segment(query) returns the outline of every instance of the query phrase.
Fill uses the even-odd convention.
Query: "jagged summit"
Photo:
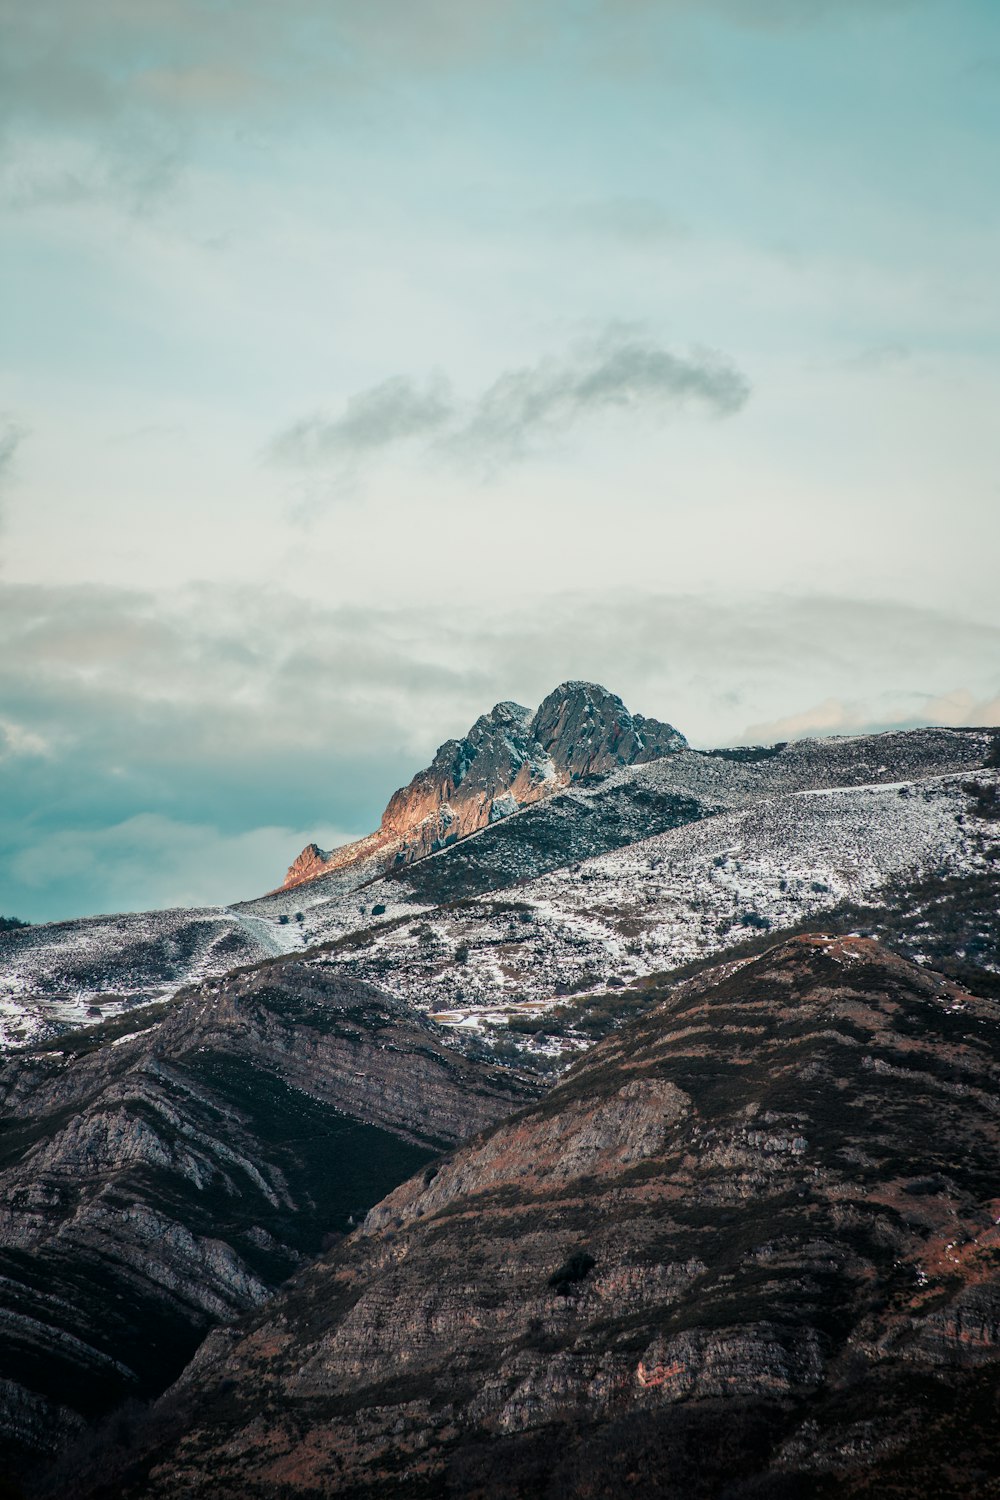
[[[599,684],[567,680],[550,693],[535,712],[512,701],[502,701],[477,719],[464,738],[448,740],[439,748],[430,765],[391,797],[377,833],[331,854],[310,843],[290,868],[284,885],[296,885],[379,852],[391,864],[409,864],[576,781],[668,755],[686,747],[685,736],[668,724],[631,714],[621,699]]]
[[[622,766],[652,760],[687,747],[686,738],[670,725],[651,718],[630,714],[621,699],[598,684],[570,680],[562,684],[544,699],[532,720],[532,733],[556,766],[571,780],[594,774],[605,774]]]

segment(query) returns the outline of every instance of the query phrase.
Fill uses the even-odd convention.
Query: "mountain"
[[[585,1258],[615,1266],[609,1226],[619,1208],[623,1255],[602,1314],[617,1333],[655,1342],[635,1280],[658,1288],[655,1318],[684,1305],[690,1331],[730,1276],[739,1288],[745,1270],[717,1259],[715,1212],[737,1214],[786,1221],[760,1161],[734,1186],[726,1163],[684,1136],[684,1170],[618,1154],[572,1178],[572,1213],[553,1185],[577,1146],[547,1151],[531,1120],[553,1120],[593,1084],[599,1154],[626,1128],[599,1100],[612,1057],[627,1116],[646,1141],[648,1076],[654,1115],[682,1090],[712,1139],[733,1140],[732,1081],[785,1077],[773,1041],[784,1023],[772,1005],[802,991],[799,1019],[826,994],[837,1015],[798,1038],[828,1080],[827,1046],[890,993],[950,997],[947,1026],[929,1002],[914,1056],[937,1056],[973,1121],[987,1108],[987,1083],[967,1078],[1000,993],[1000,743],[994,731],[939,729],[718,751],[692,751],[670,727],[629,715],[620,700],[590,684],[565,684],[532,713],[500,704],[390,801],[381,829],[294,885],[224,908],[104,917],[0,933],[0,1025],[14,1046],[0,1062],[0,1419],[5,1464],[37,1489],[40,1457],[61,1450],[50,1493],[77,1495],[76,1466],[125,1464],[124,1428],[139,1419],[146,1452],[188,1430],[197,1459],[204,1405],[206,1454],[224,1428],[212,1383],[222,1327],[267,1329],[266,1349],[295,1349],[348,1314],[358,1350],[331,1358],[347,1380],[375,1379],[374,1408],[359,1384],[320,1395],[278,1363],[265,1379],[259,1431],[285,1434],[318,1410],[337,1443],[339,1413],[360,1413],[356,1451],[337,1458],[365,1491],[383,1463],[409,1464],[379,1413],[394,1406],[393,1372],[419,1368],[456,1420],[447,1466],[459,1493],[493,1493],[493,1391],[524,1365],[525,1400],[587,1469],[661,1438],[684,1476],[685,1457],[629,1407],[590,1408],[573,1373],[578,1351],[537,1307],[525,1332],[492,1269],[492,1235],[511,1266],[513,1304],[536,1306],[519,1260],[536,1244],[552,1257],[559,1317],[593,1285]],[[905,1065],[884,1026],[873,1040],[857,1031],[859,1073],[822,1097],[820,1139],[842,1104],[851,1130],[835,1191],[833,1144],[810,1163],[826,1195],[822,1212],[785,1179],[788,1236],[819,1234],[837,1272],[816,1284],[816,1327],[852,1328],[842,1257],[885,1130],[900,1124],[899,1153],[916,1150],[909,1123],[879,1094]],[[811,1463],[825,1442],[785,1422],[792,1408],[827,1432],[828,1408],[794,1382],[733,1428],[759,1445],[733,1462],[789,1500],[775,1432]],[[705,1241],[657,1239],[671,1268],[700,1258],[714,1279],[690,1284],[657,1269],[638,1219],[668,1223],[668,1205],[688,1198],[704,1210]],[[429,1286],[435,1255],[441,1304],[419,1313],[397,1349],[379,1277],[398,1288],[401,1311],[417,1293],[397,1279],[399,1242]],[[459,1351],[453,1397],[418,1360],[448,1335],[453,1283],[476,1376],[467,1378]],[[931,1135],[965,1167],[964,1129],[919,1078],[908,1080]],[[508,1119],[528,1144],[490,1198],[488,1144]],[[915,1399],[896,1365],[876,1363],[864,1399],[900,1388],[903,1412]],[[666,1027],[668,1059],[723,1087],[702,1096],[687,1074],[659,1071],[653,1020]],[[550,1402],[549,1378],[591,1420],[599,1453]],[[510,1463],[525,1495],[536,1495],[530,1419]],[[734,1021],[725,987],[754,977],[758,1021]],[[988,1377],[931,1385],[956,1401],[992,1401]],[[466,1296],[453,1231],[482,1275],[483,1306]],[[748,1365],[766,1395],[777,1354],[770,1332]],[[720,1442],[709,1406],[692,1407],[691,1444]],[[601,1211],[601,1253],[568,1234],[574,1212],[589,1237],[590,1205]],[[313,1281],[312,1260],[367,1212],[367,1229],[350,1235]],[[882,1286],[887,1270],[857,1242],[860,1283]],[[317,1300],[301,1327],[302,1287],[338,1288],[321,1317]],[[539,1170],[555,1241],[526,1198]],[[972,1188],[964,1179],[954,1210],[973,1239]],[[185,1368],[179,1387],[141,1421],[133,1404],[158,1395]],[[553,1495],[577,1495],[570,1470],[543,1479]],[[433,1453],[438,1438],[417,1422],[413,1451]],[[290,1494],[309,1466],[292,1442]],[[538,1348],[565,1362],[540,1375]],[[225,1452],[258,1451],[237,1431]],[[946,1029],[974,1016],[973,1039]],[[646,1483],[652,1458],[628,1470]]]
[[[269,895],[219,908],[100,917],[0,933],[0,1047],[27,1046],[100,1017],[113,1020],[232,967],[330,944],[370,943],[372,960],[391,947],[382,981],[410,996],[427,967],[396,956],[412,926],[432,914],[454,935],[453,951],[469,945],[473,962],[459,975],[438,951],[425,1000],[441,1009],[470,999],[506,1003],[523,980],[517,957],[494,963],[502,939],[489,924],[474,928],[490,944],[481,964],[476,941],[450,921],[451,905],[477,896],[484,901],[549,874],[554,882],[539,887],[534,919],[553,936],[548,966],[527,978],[532,1000],[557,996],[556,986],[598,980],[630,942],[637,976],[728,944],[745,917],[783,927],[848,900],[878,900],[887,883],[906,871],[965,870],[978,859],[963,821],[971,808],[971,829],[988,825],[961,789],[966,772],[988,785],[995,781],[993,731],[939,729],[723,751],[691,751],[671,727],[627,713],[620,699],[591,684],[566,684],[548,697],[534,716],[503,704],[481,719],[465,741],[448,741],[431,766],[391,799],[382,830],[320,861],[306,850],[296,882]],[[666,911],[641,873],[645,856],[658,861],[685,894]],[[595,890],[582,891],[583,922],[565,907],[571,887],[603,882],[609,910],[621,900],[630,910],[607,923],[596,910]],[[611,881],[603,868],[584,863],[645,842],[639,868],[624,854]],[[781,864],[798,839],[800,875],[780,890]],[[540,766],[544,796],[518,804],[510,785],[526,798]],[[489,809],[505,796],[513,799],[505,815],[489,822]],[[748,880],[760,853],[773,878]],[[723,859],[723,875],[701,867],[712,842],[711,860]],[[767,864],[766,848],[776,839],[786,853]],[[632,936],[614,929],[616,920],[642,928]],[[462,818],[483,823],[458,837]],[[517,740],[516,724],[527,722],[531,731]],[[651,887],[666,890],[666,874]]]
[[[668,755],[686,747],[685,737],[670,725],[629,713],[621,699],[593,682],[564,682],[545,698],[535,713],[513,702],[502,702],[478,719],[463,739],[445,741],[429,766],[391,797],[377,834],[331,853],[310,843],[290,867],[284,885],[293,886],[378,855],[386,864],[404,865],[433,853],[521,808],[550,797],[569,784]]]
[[[419,1015],[364,983],[289,959],[202,984],[169,1006],[149,1007],[128,1017],[131,1032],[111,1023],[77,1032],[60,1044],[14,1055],[0,1066],[0,1463],[8,1471],[31,1465],[123,1400],[155,1396],[177,1376],[210,1327],[261,1303],[332,1235],[344,1233],[382,1194],[441,1151],[507,1114],[538,1092],[516,1075],[442,1046],[440,1032]]]
[[[1000,1006],[863,938],[810,935],[677,984],[662,1005],[598,1044],[540,1101],[417,1174],[370,1212],[362,1227],[237,1326],[212,1333],[188,1371],[142,1427],[129,1453],[100,1454],[75,1462],[82,1493],[140,1497],[483,1497],[597,1497],[630,1494],[685,1500],[855,1496],[996,1496],[995,1424],[1000,1406],[1000,1113]]]

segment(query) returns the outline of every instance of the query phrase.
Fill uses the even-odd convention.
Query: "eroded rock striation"
[[[216,1331],[148,1425],[138,1447],[101,1472],[106,1494],[138,1496],[359,1496],[600,1497],[632,1493],[689,1500],[848,1495],[991,1495],[1000,1362],[1000,1014],[997,1006],[861,937],[802,937],[682,983],[658,1009],[599,1044],[541,1101],[395,1188],[341,1247],[297,1275],[278,1299],[234,1329]]]
[[[345,1233],[383,1193],[441,1150],[509,1113],[532,1094],[517,1077],[446,1049],[433,1026],[370,986],[288,960],[197,987],[171,1008],[143,1013],[147,1029],[117,1038],[98,1029],[79,1033],[60,1050],[40,1049],[10,1058],[0,1069],[0,1460],[14,1469],[51,1450],[125,1398],[154,1396],[175,1378],[209,1328],[261,1303],[332,1234]]]
[[[685,736],[668,724],[629,713],[621,699],[596,684],[574,681],[563,684],[546,697],[535,713],[514,702],[501,702],[477,720],[465,737],[443,743],[430,765],[391,797],[377,834],[331,853],[311,843],[290,867],[284,885],[294,886],[381,852],[386,864],[407,865],[560,790],[572,783],[671,754],[686,747]]]

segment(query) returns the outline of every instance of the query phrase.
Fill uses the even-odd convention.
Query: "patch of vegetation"
[[[41,1053],[59,1052],[69,1056],[83,1056],[106,1047],[111,1042],[133,1034],[138,1035],[160,1023],[174,1008],[176,999],[140,1006],[121,1015],[92,1026],[82,1027],[37,1044],[32,1050]],[[116,997],[101,996],[103,1002]]]
[[[16,917],[6,917],[0,916],[0,933],[13,931],[30,927],[30,923]]]
[[[721,748],[698,752],[706,756],[743,764],[749,764],[763,762],[779,756],[787,747],[788,741],[782,741],[768,747],[762,746],[754,746]]]
[[[962,789],[971,800],[971,810],[975,816],[983,820],[996,821],[1000,820],[1000,796],[996,785],[973,782],[963,783]]]
[[[509,1030],[523,1035],[556,1037],[579,1036],[596,1041],[606,1036],[633,1017],[645,1013],[661,998],[659,992],[652,993],[643,988],[608,991],[588,995],[576,1003],[565,1003],[537,1016],[511,1017],[507,1024]]]
[[[556,1291],[557,1295],[567,1297],[574,1295],[576,1287],[586,1278],[597,1263],[595,1258],[587,1252],[577,1250],[548,1279],[548,1285]]]

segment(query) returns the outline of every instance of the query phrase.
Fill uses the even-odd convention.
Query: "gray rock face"
[[[560,778],[571,781],[594,775],[604,775],[628,765],[644,763],[687,748],[685,736],[670,725],[629,713],[621,699],[598,685],[584,682],[566,682],[556,689],[542,702],[533,719],[531,729],[534,738],[550,758]]]
[[[686,747],[684,736],[667,724],[629,713],[621,699],[596,684],[565,682],[546,698],[535,713],[513,702],[502,702],[478,719],[464,738],[446,741],[429,766],[390,799],[378,835],[388,865],[404,866],[437,851],[519,809],[550,796],[568,784],[671,754]],[[285,885],[295,885],[342,866],[355,847],[359,858],[370,855],[371,841],[326,855],[314,845],[308,846],[289,869]]]
[[[506,1114],[532,1096],[516,1075],[481,1065],[442,1046],[432,1026],[367,986],[291,959],[197,988],[160,1019],[150,1012],[134,1020],[159,1023],[120,1041],[81,1031],[60,1050],[27,1051],[0,1065],[0,1452],[13,1469],[53,1447],[126,1397],[155,1395],[173,1379],[211,1326],[262,1304],[291,1272],[319,1251],[324,1235],[343,1233],[380,1195],[442,1149]]]
[[[270,1306],[204,1347],[150,1433],[142,1463],[117,1493],[145,1497],[379,1496],[600,1497],[639,1492],[667,1500],[783,1496],[993,1494],[973,1482],[993,1459],[993,1421],[1000,1381],[1000,1274],[997,1267],[1000,1044],[999,1007],[862,939],[807,936],[682,984],[659,1009],[599,1044],[542,1101],[395,1189],[340,1248],[296,1277]]]

